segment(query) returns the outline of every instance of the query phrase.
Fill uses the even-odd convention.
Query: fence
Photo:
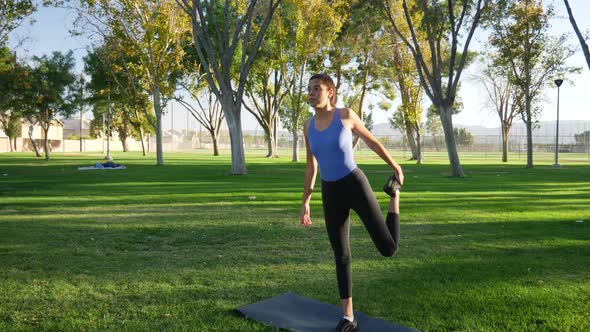
[[[502,152],[502,138],[497,135],[482,135],[473,137],[473,143],[468,145],[457,145],[459,153],[477,153],[482,159],[495,158]],[[172,137],[163,137],[163,151],[168,152],[187,152],[199,150],[213,150],[213,144],[209,135],[196,135],[192,138]],[[52,140],[50,145],[53,152],[93,152],[106,151],[107,142],[100,139],[90,140],[84,139],[80,150],[80,140]],[[568,153],[585,154],[590,161],[590,141],[577,142],[574,136],[559,136],[559,153]],[[422,152],[426,157],[430,153],[446,153],[446,147],[444,136],[423,136],[422,141]],[[401,152],[405,158],[411,154],[409,148],[400,135],[376,136],[388,150]],[[511,156],[526,159],[527,144],[525,135],[511,135],[508,144],[508,152]],[[533,152],[555,153],[555,137],[549,136],[534,136],[533,141]],[[266,138],[261,135],[244,134],[244,146],[246,150],[267,150]],[[291,151],[293,138],[291,134],[280,134],[277,140],[277,149]],[[218,147],[220,151],[231,150],[229,135],[222,135],[218,138]],[[32,151],[32,145],[29,139],[17,139],[17,151]],[[156,152],[156,141],[154,136],[146,138],[144,145],[146,152]],[[126,142],[128,151],[142,151],[142,143],[128,138]],[[118,140],[110,140],[109,145],[110,151],[123,151],[123,144]],[[7,138],[0,138],[0,152],[11,151]],[[355,149],[358,151],[365,151],[369,148],[361,140]],[[299,135],[299,152],[303,153],[305,148],[303,137]],[[38,147],[42,150],[44,144],[42,140],[37,140]]]

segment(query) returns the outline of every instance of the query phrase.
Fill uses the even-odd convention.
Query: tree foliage
[[[58,116],[69,117],[75,110],[78,102],[73,92],[75,88],[76,77],[73,71],[75,63],[73,56],[73,52],[69,51],[68,53],[54,52],[50,55],[44,55],[40,57],[34,57],[33,61],[35,65],[31,71],[31,86],[27,93],[27,99],[31,104],[30,108],[38,122],[42,128],[44,135],[45,160],[50,160],[50,148],[48,134],[50,128]]]
[[[461,1],[447,0],[443,1],[409,0],[396,1],[390,0],[383,0],[387,16],[394,30],[403,42],[411,51],[420,80],[425,92],[432,102],[439,110],[441,121],[443,126],[452,175],[460,177],[464,176],[456,147],[453,133],[452,114],[462,72],[472,56],[469,51],[469,47],[474,34],[479,25],[483,13],[490,1],[486,0],[469,0]],[[420,37],[421,33],[425,36],[428,46],[424,48]]]
[[[22,67],[16,62],[16,58],[12,52],[6,47],[0,47],[0,127],[9,139],[9,143],[11,151],[16,150],[16,139],[21,133],[21,125],[22,119],[19,111],[23,101],[22,97],[28,85],[27,77],[28,73],[26,67]]]
[[[307,102],[307,96],[308,80],[312,73],[322,71],[326,69],[323,64],[326,56],[338,34],[343,24],[340,10],[343,5],[343,1],[334,1],[330,3],[319,0],[308,1],[296,0],[285,0],[279,11],[281,33],[277,45],[280,49],[281,65],[281,71],[286,77],[287,94],[283,103],[279,114],[283,127],[289,130],[293,137],[292,160],[299,161],[298,146],[299,136],[305,122],[311,115]]]
[[[121,72],[128,76],[127,81],[135,91],[134,99],[145,93],[151,96],[155,117],[151,116],[147,108],[143,108],[147,120],[155,119],[150,123],[156,133],[156,145],[157,165],[164,165],[162,141],[162,116],[166,101],[172,97],[178,79],[181,74],[184,41],[190,28],[190,24],[188,18],[174,0],[149,1],[131,0],[80,0],[78,11],[80,15],[77,22],[80,32],[99,37],[101,45],[107,45],[107,51],[103,61],[111,67],[114,74]]]
[[[583,146],[590,147],[590,131],[585,131],[579,134],[574,134],[574,137],[577,145]]]
[[[472,134],[464,128],[454,128],[454,135],[456,140],[459,145],[464,146],[469,146],[473,144],[474,140]]]
[[[0,47],[6,44],[9,34],[23,23],[25,19],[33,13],[37,9],[33,0],[2,0],[0,3]]]
[[[127,63],[134,63],[132,59],[125,60],[125,54],[115,54],[109,52],[109,44],[96,47],[90,51],[84,59],[85,65],[85,72],[91,77],[86,87],[92,96],[87,101],[93,108],[94,118],[91,123],[91,135],[95,136],[99,135],[105,138],[107,130],[106,126],[108,114],[108,98],[111,102],[111,121],[112,129],[117,132],[126,152],[126,137],[133,137],[141,142],[144,157],[146,153],[144,141],[146,135],[155,133],[155,129],[151,124],[155,123],[155,117],[152,104],[149,100],[149,93],[140,87],[137,78],[123,69]]]
[[[580,70],[577,68],[567,67],[565,60],[575,53],[567,43],[567,35],[563,34],[557,37],[549,35],[550,21],[554,14],[552,6],[543,6],[543,0],[523,0],[521,1],[510,1],[506,4],[500,3],[492,8],[490,23],[492,30],[489,39],[489,44],[497,50],[494,60],[494,65],[501,68],[509,68],[511,82],[519,89],[522,95],[524,107],[519,108],[521,116],[526,125],[527,131],[527,167],[533,167],[533,149],[532,132],[540,114],[540,108],[536,106],[540,100],[542,89],[550,82],[552,77],[561,77]]]

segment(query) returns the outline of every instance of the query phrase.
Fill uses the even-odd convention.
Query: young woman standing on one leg
[[[349,109],[336,109],[336,93],[334,83],[328,75],[318,73],[310,79],[308,88],[310,105],[314,108],[315,114],[304,126],[307,161],[302,205],[300,217],[301,223],[306,227],[311,225],[309,204],[319,166],[322,185],[322,198],[327,232],[334,254],[338,285],[344,317],[338,324],[336,331],[357,331],[357,323],[354,318],[352,300],[352,286],[350,265],[349,226],[349,217],[351,208],[357,213],[364,224],[377,248],[383,256],[392,256],[397,249],[399,238],[399,191],[404,178],[401,167],[395,162],[384,147],[366,128],[356,113]],[[352,133],[357,135],[394,170],[394,174],[383,189],[391,196],[387,216],[384,220],[376,198],[364,174],[356,165],[353,158]]]

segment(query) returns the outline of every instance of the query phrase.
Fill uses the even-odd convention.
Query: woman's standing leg
[[[326,228],[331,246],[333,250],[336,268],[336,274],[339,292],[344,315],[345,316],[353,317],[352,296],[351,259],[351,255],[349,241],[349,221],[350,209],[348,206],[348,194],[344,188],[333,183],[326,183],[322,182],[322,196]]]

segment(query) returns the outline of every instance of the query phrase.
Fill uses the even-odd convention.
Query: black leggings
[[[356,168],[348,176],[336,181],[322,181],[322,197],[326,228],[334,254],[339,291],[341,299],[352,297],[351,262],[351,257],[349,241],[349,217],[351,208],[356,212],[364,224],[377,248],[382,255],[388,257],[393,256],[397,249],[399,240],[399,214],[389,212],[384,222],[379,204],[365,175],[360,169]]]

